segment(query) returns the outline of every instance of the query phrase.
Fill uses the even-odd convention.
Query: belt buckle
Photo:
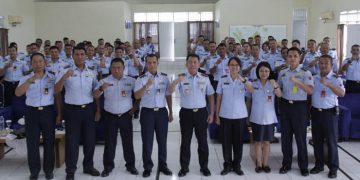
[[[159,108],[155,107],[157,108],[152,109],[155,111],[159,111]]]
[[[124,114],[121,113],[116,115],[118,116],[119,117],[120,117]]]
[[[192,112],[197,112],[198,110],[198,108],[196,108],[192,110],[194,111]]]
[[[85,108],[87,106],[85,105],[81,105],[81,108]]]
[[[36,109],[41,110],[45,109],[41,106]]]
[[[322,112],[322,109],[320,108],[317,109],[319,110],[317,111]]]
[[[360,81],[356,81],[356,83],[360,83]]]
[[[289,99],[289,103],[292,104],[295,102],[291,100],[290,101]]]

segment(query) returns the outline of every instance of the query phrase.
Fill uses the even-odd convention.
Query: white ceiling
[[[77,2],[96,1],[123,1],[127,2],[131,4],[192,4],[211,3],[215,3],[220,0],[35,0],[35,2]]]

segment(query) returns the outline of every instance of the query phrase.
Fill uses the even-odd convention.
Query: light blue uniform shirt
[[[320,75],[316,75],[318,76],[314,76],[314,87],[312,95],[312,106],[316,108],[327,109],[332,108],[338,105],[338,97],[331,89],[320,83],[320,79],[321,79]],[[341,89],[345,91],[345,88],[344,88],[342,79],[332,72],[330,72],[325,78],[325,80],[330,82],[334,85],[341,88]]]
[[[204,46],[200,45],[196,45],[195,52],[195,54],[201,57],[205,52],[205,50]]]
[[[71,64],[69,64],[65,62],[61,59],[60,58],[55,62],[51,60],[47,63],[46,68],[45,66],[46,71],[48,71],[56,75],[58,75],[63,69],[67,69],[67,68],[71,67]]]
[[[258,79],[256,75],[256,70],[257,66],[253,67],[250,71],[248,75],[248,79],[251,81],[253,81],[257,79]],[[251,66],[254,61],[247,61],[243,66],[242,70],[243,68],[243,70],[246,69]],[[257,59],[256,62],[257,65],[261,62],[266,60],[261,59]]]
[[[106,68],[100,67],[100,57],[97,57],[95,58],[97,63],[98,63],[98,72],[101,72],[103,74],[110,74],[110,67],[111,61],[112,59],[108,57],[103,56],[103,57],[105,61],[105,67]]]
[[[248,114],[247,109],[245,103],[245,95],[246,91],[245,86],[239,79],[232,80],[232,78],[228,75],[224,75],[220,80],[218,84],[216,92],[218,95],[222,95],[219,116],[224,118],[231,119],[239,119],[248,117]]]
[[[244,54],[239,57],[241,64],[242,67],[244,67],[244,65],[248,64],[248,63],[253,61],[253,56],[249,53],[248,55]]]
[[[97,89],[104,84],[104,82],[111,84],[113,85],[111,86],[110,86],[104,90],[104,99],[105,97],[104,105],[104,109],[108,112],[114,114],[122,114],[128,111],[133,107],[132,100],[132,96],[133,90],[135,86],[135,79],[127,76],[124,76],[119,80],[116,79],[111,75],[106,78],[101,80],[100,81],[96,89]]]
[[[129,59],[128,61],[127,59],[125,63],[127,71],[127,75],[135,77],[133,76],[139,76],[142,70],[139,70],[139,68],[135,66],[135,64],[134,59]],[[141,60],[141,59],[138,58],[138,62],[143,66],[144,66]]]
[[[73,66],[74,65],[74,61],[72,57],[73,56],[69,57],[64,57],[62,60],[66,63]]]
[[[44,106],[53,105],[54,103],[54,94],[55,76],[49,72],[45,72],[44,77],[43,75],[42,79],[37,79],[32,83],[30,85],[26,92],[26,102],[25,102],[27,106],[37,107]],[[22,84],[26,83],[27,79],[31,78],[34,74],[35,73],[30,73],[30,74],[23,77],[21,79],[18,86],[22,85]]]
[[[253,83],[254,91],[252,94],[252,105],[250,119],[251,122],[261,125],[268,125],[273,124],[277,122],[277,118],[276,116],[274,103],[275,97],[275,90],[271,85],[269,79],[264,86],[263,86],[259,80],[258,80],[254,82]]]
[[[360,81],[360,58],[356,59],[358,60],[352,60],[351,64],[349,65],[347,70],[346,73],[346,79],[349,80],[356,81]],[[351,58],[348,58],[344,60],[344,64],[348,63],[350,59]]]
[[[194,76],[190,75],[190,73],[185,73],[185,77],[184,81],[179,83],[177,86],[180,96],[180,105],[182,108],[193,109],[198,108],[202,108],[206,107],[206,95],[212,95],[214,94],[214,90],[207,75],[199,73],[198,73]]]
[[[4,80],[7,81],[11,82],[18,81],[23,77],[25,72],[29,70],[29,69],[25,62],[18,59],[14,60],[8,60],[10,59],[3,61],[0,64],[0,69],[3,69],[7,63],[10,63],[11,65],[6,71],[4,76]]]
[[[280,60],[284,60],[283,59],[280,52],[277,49],[275,52],[269,51],[265,57],[264,55],[265,60],[270,64],[272,72],[273,71],[275,70],[275,65],[276,61]]]
[[[210,69],[214,64],[220,57],[218,54],[210,55],[209,53],[209,59],[208,59],[203,67],[203,68],[206,72],[207,73],[211,74],[210,73]],[[200,63],[202,63],[206,57],[202,58],[204,59],[201,59]]]
[[[151,108],[162,108],[166,106],[166,97],[164,96],[170,95],[172,94],[168,92],[169,84],[169,80],[166,74],[157,72],[157,73],[154,77],[154,82],[147,90],[146,89],[144,94],[141,98],[140,106],[142,107]],[[135,92],[142,88],[147,82],[150,77],[153,76],[150,72],[146,72],[146,73],[138,78],[137,79],[135,83],[135,87],[134,92]]]
[[[148,43],[150,44],[145,43],[147,44],[144,44],[144,48],[146,55],[151,54],[155,54],[155,47],[153,43]]]
[[[228,65],[229,59],[226,55],[223,60],[222,58],[222,60],[221,63],[217,65],[216,70],[217,71],[213,74],[214,78],[215,81],[219,81],[223,75],[229,75],[230,71]],[[217,60],[217,58],[212,66],[212,68],[215,64]]]
[[[304,91],[299,87],[294,85],[293,81],[289,80],[291,79],[289,78],[293,76],[298,79],[305,84],[313,86],[314,84],[313,78],[311,72],[307,70],[306,70],[299,65],[296,69],[292,70],[290,70],[290,68],[283,69],[285,70],[280,71],[278,78],[278,83],[282,90],[282,97],[288,100],[302,101],[307,100],[307,93]]]
[[[76,66],[72,66],[74,67],[68,68],[74,70],[74,74],[66,79],[65,82],[64,86],[65,90],[65,103],[75,105],[82,105],[92,103],[94,98],[92,93],[94,88],[97,86],[98,82],[95,74],[89,69],[85,66],[85,67],[82,71],[78,68]],[[64,69],[64,70],[60,72],[56,79],[56,83],[59,81],[68,70],[69,69]]]
[[[310,62],[314,60],[316,58],[320,56],[320,53],[316,52],[312,53],[311,52],[307,52],[305,56],[304,57],[303,63],[303,67],[306,67],[307,68]],[[314,75],[315,75],[319,73],[319,67],[317,62],[313,67],[307,69],[313,74]]]
[[[92,71],[95,75],[96,76],[97,76],[99,71],[100,71],[99,62],[96,58],[97,57],[92,57],[91,59],[89,58],[86,59],[85,62],[86,67]]]

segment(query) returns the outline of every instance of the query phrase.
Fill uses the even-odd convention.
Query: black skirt
[[[260,125],[255,123],[251,123],[252,130],[253,136],[253,141],[272,141],[274,136],[274,124],[266,125]]]

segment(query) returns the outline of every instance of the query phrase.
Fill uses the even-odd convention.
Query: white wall
[[[21,51],[25,52],[26,46],[26,45],[35,41],[35,23],[34,8],[34,4],[33,0],[0,0],[0,16],[4,16],[5,20],[4,24],[5,28],[9,29],[9,43],[13,41],[17,42],[18,44],[19,51]],[[12,27],[8,22],[8,16],[11,15],[21,16],[23,21],[22,24],[15,26],[17,27]]]
[[[215,12],[215,18],[220,22],[220,27],[215,29],[216,39],[217,42],[229,35],[229,29],[230,25],[286,25],[287,31],[287,38],[292,40],[292,23],[293,9],[307,7],[310,0],[262,0],[250,1],[228,0],[221,0],[216,3]]]
[[[335,47],[336,45],[336,32],[337,26],[340,22],[339,21],[340,11],[356,10],[360,9],[360,1],[358,0],[312,0],[311,4],[310,9],[312,13],[309,18],[310,19],[309,24],[310,25],[309,30],[310,34],[312,34],[314,38],[320,41],[323,37],[328,36],[332,39],[332,46]],[[325,12],[323,11],[334,11],[335,16],[334,19],[326,23],[324,23],[319,19],[320,17],[321,12]]]
[[[209,11],[213,12],[215,7],[215,4],[132,4],[131,7],[133,12],[181,12],[200,11]],[[182,0],[178,0],[180,1]]]
[[[66,36],[77,41],[88,40],[92,41],[96,46],[97,42],[97,39],[101,37],[105,39],[105,41],[113,42],[116,38],[120,38],[122,40],[130,40],[131,34],[125,28],[125,17],[130,19],[130,7],[126,2],[116,1],[109,2],[105,1],[106,2],[35,2],[36,33],[36,36],[44,39],[48,39],[52,41],[59,40]]]

